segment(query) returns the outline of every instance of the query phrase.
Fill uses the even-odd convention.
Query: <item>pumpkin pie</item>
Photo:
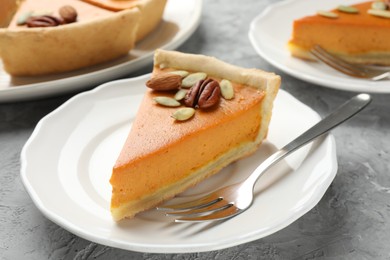
[[[254,152],[266,137],[272,112],[273,102],[280,85],[280,77],[275,74],[256,69],[245,69],[231,65],[212,57],[171,51],[157,50],[154,57],[154,67],[150,82],[154,79],[160,80],[154,89],[145,88],[145,94],[128,136],[113,168],[110,182],[112,186],[111,213],[115,221],[132,217],[139,212],[149,209],[183,191],[216,173],[229,164]],[[198,94],[192,95],[197,86],[202,86],[211,81],[215,91],[227,82],[234,94],[227,97],[223,92],[214,106],[202,107],[204,104]],[[180,92],[176,90],[162,91],[179,77],[179,85],[188,87],[189,78],[195,74],[202,74],[204,77],[189,84],[190,88],[178,107],[169,107],[156,102],[159,97],[173,98]],[[179,110],[185,108],[186,100],[192,96],[198,96],[197,105],[193,106],[194,115],[181,121],[173,115]],[[205,87],[197,89],[202,93],[207,92]]]
[[[136,41],[141,39],[155,28],[161,19],[166,0],[143,0],[111,1],[116,2],[131,3],[131,6],[125,6],[121,9],[112,10],[105,7],[110,6],[110,1],[101,0],[99,2],[107,2],[104,7],[90,1],[70,0],[55,1],[49,0],[27,0],[21,1],[13,0],[13,6],[17,5],[17,11],[9,23],[8,27],[0,29],[0,56],[3,62],[5,71],[14,76],[31,76],[49,74],[69,71],[86,67],[105,62],[127,54],[135,45]],[[37,16],[49,16],[53,19],[61,18],[60,8],[64,6],[70,6],[78,13],[75,21],[63,24],[65,19],[60,19],[59,26],[43,27],[35,27],[31,28],[21,24],[22,17],[30,13],[41,13]],[[8,16],[15,10],[9,9]],[[145,16],[151,18],[145,22]]]
[[[328,17],[324,12],[294,20],[292,36],[288,44],[289,49],[292,55],[296,57],[311,60],[315,59],[309,52],[314,45],[319,45],[328,51],[349,61],[355,63],[367,64],[390,65],[390,19],[383,16],[377,16],[382,12],[374,11],[373,13],[372,1],[356,4],[351,6],[354,12],[349,12],[343,11],[339,8],[330,11],[336,17]],[[384,10],[385,14],[390,14],[390,11]]]

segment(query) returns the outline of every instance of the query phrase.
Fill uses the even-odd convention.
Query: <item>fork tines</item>
[[[390,78],[390,70],[386,67],[358,64],[353,64],[334,55],[330,53],[320,46],[316,44],[309,52],[319,60],[333,68],[347,75],[359,78],[365,78],[370,79],[375,81]]]
[[[368,76],[366,71],[360,67],[351,64],[347,62],[342,59],[335,56],[329,53],[319,45],[315,45],[311,50],[311,53],[317,58],[328,65],[339,71],[349,75],[351,76],[360,77],[364,78]]]
[[[233,203],[226,202],[222,197],[215,197],[211,195],[199,200],[177,204],[161,206],[156,209],[161,210],[167,211],[166,214],[167,216],[176,217],[175,222],[201,222],[215,220],[221,220],[229,218],[239,213],[239,209],[235,207]]]

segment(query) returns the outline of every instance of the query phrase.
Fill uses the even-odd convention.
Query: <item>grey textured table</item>
[[[35,206],[25,190],[20,177],[20,151],[39,120],[75,94],[68,95],[40,100],[0,105],[0,259],[175,259],[366,259],[390,259],[390,133],[390,95],[373,95],[373,103],[359,115],[333,131],[337,145],[339,169],[336,177],[319,204],[309,212],[286,228],[268,237],[227,249],[203,253],[181,254],[151,254],[121,250],[96,244],[78,237],[72,234],[45,218]],[[266,0],[259,1],[251,0],[240,1],[228,0],[204,0],[202,23],[192,36],[178,50],[215,56],[232,63],[245,67],[256,67],[278,73],[283,79],[282,88],[316,111],[323,116],[354,94],[313,85],[294,78],[273,67],[257,55],[250,44],[247,35],[250,21],[269,4],[276,1]],[[150,66],[128,76],[130,77],[150,72]]]

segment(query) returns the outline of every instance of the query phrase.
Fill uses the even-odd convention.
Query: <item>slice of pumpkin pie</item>
[[[146,84],[149,88],[144,87],[146,92],[126,141],[113,168],[110,182],[112,186],[111,213],[115,220],[133,217],[136,213],[151,208],[183,191],[216,173],[229,164],[256,151],[267,134],[274,100],[280,85],[280,76],[256,69],[245,69],[228,64],[212,57],[171,51],[157,50],[154,57],[154,68],[150,79]]]
[[[293,30],[291,38],[288,43],[288,47],[292,55],[296,57],[311,60],[316,59],[309,52],[315,45],[319,45],[328,51],[344,59],[353,63],[367,64],[390,65],[390,12],[389,1],[382,1],[368,1],[349,6],[341,5],[341,1],[339,6],[329,11],[318,10],[317,14],[304,17],[295,20],[293,26]]]

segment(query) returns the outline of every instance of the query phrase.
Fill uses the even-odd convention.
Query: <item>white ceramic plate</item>
[[[109,209],[111,190],[109,183],[112,167],[127,136],[145,89],[144,85],[149,75],[141,77],[116,81],[105,84],[93,90],[75,96],[39,122],[31,137],[23,148],[21,174],[23,182],[33,201],[46,217],[78,236],[105,245],[136,251],[162,253],[209,251],[229,247],[264,237],[285,227],[300,217],[316,205],[332,181],[337,171],[335,144],[331,135],[305,147],[281,162],[260,180],[256,188],[257,196],[253,206],[247,211],[233,219],[217,224],[192,224],[174,223],[160,212],[152,210],[139,214],[133,219],[116,223],[112,220]],[[248,175],[265,158],[319,120],[319,115],[281,89],[277,97],[268,139],[254,155],[231,165],[218,174],[180,195],[176,199],[181,200],[238,180]]]
[[[390,80],[386,80],[375,82],[365,79],[359,79],[350,77],[339,72],[321,63],[309,62],[292,57],[287,48],[287,43],[291,36],[293,21],[301,17],[314,14],[319,10],[330,10],[335,8],[342,3],[345,5],[361,2],[361,0],[331,0],[323,1],[301,0],[289,0],[276,3],[269,6],[251,22],[249,33],[249,38],[257,53],[274,66],[289,74],[302,80],[327,87],[343,90],[359,92],[384,93],[390,93]]]
[[[152,62],[153,53],[155,49],[160,48],[170,50],[175,49],[191,36],[199,24],[202,8],[202,0],[168,0],[161,24],[153,32],[140,42],[136,46],[127,56],[116,60],[92,67],[71,72],[58,74],[49,76],[31,77],[10,77],[4,70],[0,59],[0,102],[10,102],[38,98],[81,90],[124,76]]]

